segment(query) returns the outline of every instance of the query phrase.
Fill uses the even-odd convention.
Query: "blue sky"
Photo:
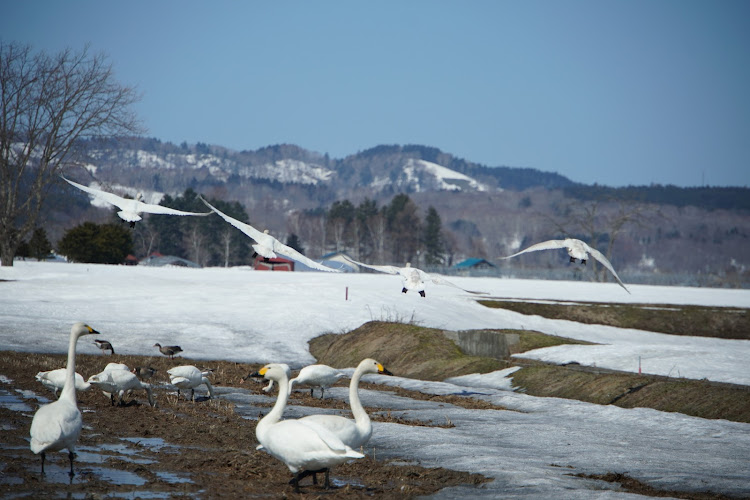
[[[380,144],[423,144],[484,165],[530,167],[559,173],[579,182],[605,184],[750,185],[750,2],[689,0],[609,1],[380,1],[264,2],[193,1],[65,2],[45,0],[26,2],[5,0],[0,18],[0,36],[4,42],[19,41],[49,52],[91,44],[91,50],[107,54],[120,83],[136,86],[144,97],[135,109],[152,137],[176,143],[201,141],[240,150],[289,143],[340,158]]]

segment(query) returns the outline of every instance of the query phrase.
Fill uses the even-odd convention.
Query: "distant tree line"
[[[699,207],[709,210],[723,209],[730,210],[750,210],[750,188],[742,187],[680,187],[671,185],[630,186],[618,188],[598,185],[586,185],[576,184],[564,188],[563,190],[566,196],[584,201],[599,200],[623,201],[673,205],[678,207],[691,206]]]
[[[348,200],[336,201],[326,210],[321,209],[293,213],[289,221],[290,231],[284,242],[304,254],[306,248],[315,250],[315,258],[332,251],[345,251],[357,259],[381,263],[419,262],[429,266],[447,264],[446,244],[439,215],[434,207],[430,206],[423,220],[417,206],[405,193],[394,196],[389,204],[379,207],[375,201],[367,199],[356,206]],[[250,264],[252,258],[251,239],[217,216],[198,217],[148,216],[131,230],[118,218],[114,209],[111,222],[104,224],[86,222],[67,231],[57,245],[58,251],[72,261],[116,264],[123,263],[130,253],[141,259],[156,252],[164,255],[172,255],[191,260],[203,266],[229,266]],[[181,210],[195,212],[207,212],[208,208],[201,202],[196,192],[189,187],[183,194],[173,198],[167,194],[161,201],[162,205]],[[209,202],[223,212],[237,219],[252,224],[240,202],[228,202],[211,198]]]

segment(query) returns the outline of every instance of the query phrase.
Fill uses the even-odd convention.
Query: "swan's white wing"
[[[125,204],[128,200],[115,194],[99,190],[82,185],[67,179],[61,176],[61,178],[70,184],[85,192],[103,200],[124,210],[126,208]]]
[[[600,252],[596,249],[586,245],[586,247],[590,255],[592,256],[609,270],[616,279],[619,285],[623,288],[629,293],[630,292],[620,279],[613,267],[606,257]]]
[[[385,265],[371,265],[360,262],[343,255],[343,258],[354,264],[361,266],[381,272],[395,275],[400,274],[401,268],[393,266]]]
[[[155,214],[175,215],[184,216],[206,216],[211,214],[211,212],[201,213],[183,211],[160,205],[143,203],[144,202],[138,202],[137,207],[137,211],[140,213],[145,212]]]
[[[353,458],[363,458],[364,455],[352,449],[348,446],[335,434],[323,426],[310,420],[300,419],[296,420],[296,421],[315,432],[330,449],[337,452],[346,454],[346,456]]]
[[[502,259],[508,259],[519,255],[524,253],[541,250],[553,249],[566,248],[564,240],[550,240],[535,244],[523,250],[511,255],[506,257],[502,257]]]
[[[447,285],[464,291],[468,293],[477,294],[486,294],[486,292],[473,291],[465,289],[441,277],[441,276],[429,274],[422,271],[420,271],[421,275],[423,276],[423,280],[428,280],[435,284],[442,285]]]
[[[244,233],[246,235],[258,243],[264,235],[264,234],[248,224],[240,221],[225,214],[210,204],[204,198],[199,197],[208,207],[227,222]]]
[[[278,254],[281,254],[294,260],[301,262],[311,268],[323,271],[334,272],[341,272],[341,270],[331,268],[314,261],[311,259],[303,255],[294,249],[278,241],[277,239],[273,238],[273,251]]]

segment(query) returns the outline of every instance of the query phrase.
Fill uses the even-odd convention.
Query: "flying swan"
[[[81,413],[77,406],[75,380],[75,368],[76,346],[77,341],[81,336],[100,333],[82,322],[77,322],[71,328],[66,369],[66,379],[60,398],[56,401],[40,407],[35,414],[32,421],[30,431],[30,448],[33,453],[41,455],[41,473],[44,474],[44,465],[46,452],[67,449],[70,462],[70,470],[69,475],[72,481],[74,474],[73,466],[75,446],[82,427],[82,420]]]
[[[142,220],[140,214],[145,213],[186,216],[205,216],[210,214],[210,212],[205,213],[185,212],[160,205],[143,203],[143,193],[138,193],[135,200],[121,197],[112,193],[84,186],[67,179],[61,175],[62,179],[81,190],[119,208],[118,216],[125,221],[129,222],[131,228],[134,227],[136,222]]]
[[[252,247],[256,253],[267,259],[276,258],[278,253],[289,258],[300,262],[311,268],[323,271],[332,272],[340,272],[340,270],[331,268],[314,261],[288,246],[283,244],[278,240],[269,234],[268,231],[261,232],[250,225],[233,218],[223,213],[214,207],[201,197],[199,198],[213,211],[227,222],[241,231],[256,242]]]
[[[268,364],[252,375],[275,381],[279,384],[279,394],[273,409],[256,425],[256,437],[259,443],[258,449],[262,449],[285,464],[292,473],[295,492],[299,493],[299,478],[313,472],[325,472],[325,488],[329,488],[329,468],[355,458],[363,458],[363,455],[345,444],[334,434],[325,428],[313,422],[293,419],[281,420],[289,394],[288,367],[282,364]]]
[[[591,247],[581,240],[570,238],[562,240],[550,240],[535,244],[525,249],[507,257],[501,257],[504,259],[509,259],[524,253],[541,250],[556,249],[565,248],[570,258],[570,262],[575,262],[578,258],[584,266],[585,265],[589,254],[592,256],[609,270],[615,278],[620,286],[629,293],[630,292],[620,279],[609,260],[599,251]]]
[[[345,444],[353,449],[358,449],[369,441],[372,434],[372,425],[370,419],[362,405],[358,393],[358,389],[361,377],[365,374],[374,374],[393,375],[382,364],[373,359],[368,358],[360,362],[351,379],[349,390],[350,406],[355,420],[336,415],[329,415],[317,414],[304,417],[299,420],[304,422],[311,421],[326,428],[333,433]]]
[[[451,286],[469,293],[478,294],[482,294],[485,292],[477,292],[464,289],[437,275],[429,274],[417,268],[411,266],[408,261],[404,267],[399,267],[387,265],[371,265],[356,261],[344,255],[343,257],[352,263],[381,272],[394,275],[400,275],[402,279],[402,293],[406,293],[410,290],[418,292],[421,297],[425,297],[425,282],[431,282],[434,284]]]

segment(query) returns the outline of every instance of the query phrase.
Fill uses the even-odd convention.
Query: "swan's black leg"
[[[574,263],[576,262],[576,259],[575,258],[571,256],[569,260],[569,262]]]
[[[41,474],[44,475],[45,471],[44,471],[45,453],[43,450],[41,453]]]
[[[324,489],[328,490],[329,488],[330,490],[329,472],[329,469],[327,468],[325,469],[324,470],[325,474]]]
[[[69,451],[70,470],[69,475],[71,479],[71,482],[74,476],[73,463],[75,455],[73,451]]]
[[[582,265],[586,265],[586,259],[582,259],[581,262]]]

